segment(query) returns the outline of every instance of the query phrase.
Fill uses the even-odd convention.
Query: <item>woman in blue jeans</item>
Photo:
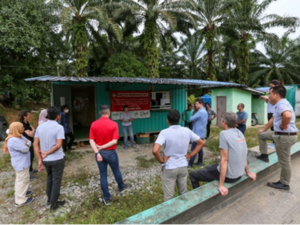
[[[135,148],[134,143],[134,136],[132,126],[133,117],[131,112],[129,112],[129,110],[128,105],[124,105],[123,110],[123,111],[121,114],[121,119],[123,131],[124,137],[124,148],[127,149],[128,149],[128,133],[130,137],[131,147],[134,148]]]

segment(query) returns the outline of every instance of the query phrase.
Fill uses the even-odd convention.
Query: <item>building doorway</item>
[[[226,107],[227,103],[226,96],[218,96],[217,99],[217,115],[218,113],[217,121],[217,125],[220,126],[221,126],[221,118],[223,113],[226,112]]]

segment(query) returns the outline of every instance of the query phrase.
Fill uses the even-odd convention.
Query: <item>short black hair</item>
[[[110,111],[110,107],[108,105],[104,104],[105,105],[101,105],[100,108],[100,115],[105,115]]]
[[[237,104],[240,105],[241,105],[244,110],[245,106],[243,103],[242,103]]]
[[[180,120],[180,114],[178,110],[174,110],[172,109],[168,112],[167,117],[168,120],[171,125],[178,125]]]
[[[190,103],[189,102],[188,107],[191,106],[192,108],[192,104]]]
[[[211,105],[207,102],[204,104],[209,106]]]
[[[198,98],[194,101],[197,102],[200,104],[204,105],[204,100],[202,98]]]
[[[272,90],[273,94],[274,94],[278,93],[281,98],[285,98],[287,93],[286,88],[283,86],[276,86],[269,89]]]
[[[67,105],[63,105],[62,107],[61,105],[61,112],[63,112],[65,108],[69,107]]]
[[[124,105],[123,107],[123,111],[126,109],[124,108],[128,108],[128,105]]]
[[[48,108],[47,111],[47,118],[50,120],[55,120],[58,115],[60,115],[60,111],[58,107],[54,106],[52,106]]]

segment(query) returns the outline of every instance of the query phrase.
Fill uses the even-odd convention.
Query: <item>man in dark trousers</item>
[[[286,190],[290,190],[291,170],[291,146],[297,142],[297,132],[298,130],[295,124],[295,114],[293,108],[290,104],[285,98],[286,94],[286,89],[282,86],[276,86],[270,88],[269,95],[269,99],[275,106],[273,117],[269,121],[264,128],[258,132],[259,144],[259,149],[262,154],[255,157],[268,163],[269,159],[267,153],[268,148],[267,145],[267,140],[273,140],[274,142],[279,164],[280,164],[281,168],[280,180],[277,182],[268,182],[267,185],[274,188]],[[274,131],[268,131],[272,126],[274,127]]]
[[[111,195],[108,188],[107,173],[107,166],[108,164],[111,168],[117,183],[118,187],[120,193],[130,188],[129,184],[125,184],[119,167],[119,162],[118,155],[116,151],[116,145],[119,138],[119,134],[118,125],[115,121],[110,120],[110,109],[108,105],[100,105],[100,112],[101,118],[92,123],[90,130],[89,137],[89,141],[92,148],[95,153],[95,158],[98,165],[99,170],[100,174],[100,181],[105,205],[110,205]]]
[[[215,119],[217,116],[216,112],[210,108],[210,106],[208,102],[206,102],[205,105],[206,110],[208,114],[208,120],[206,130],[206,135],[205,139],[208,139],[210,135],[210,131],[211,121]]]
[[[34,142],[34,150],[36,155],[38,159],[38,169],[39,173],[43,168],[43,164],[45,166],[47,173],[47,187],[46,191],[48,198],[47,204],[50,205],[50,210],[52,211],[64,205],[66,201],[57,201],[60,194],[61,182],[63,174],[65,163],[64,153],[62,147],[63,139],[65,138],[64,133],[64,128],[57,122],[60,118],[60,111],[56,106],[51,106],[47,111],[48,121],[38,126],[36,130]]]
[[[67,105],[63,105],[61,108],[61,112],[60,121],[59,119],[60,124],[64,127],[65,137],[64,141],[63,142],[63,150],[66,152],[70,152],[70,151],[75,149],[76,148],[72,148],[73,143],[75,139],[75,138],[70,126],[69,111],[69,109]],[[70,140],[68,144],[67,140],[68,136]]]

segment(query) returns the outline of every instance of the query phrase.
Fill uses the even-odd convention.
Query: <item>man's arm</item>
[[[160,163],[164,163],[165,161],[159,153],[159,152],[161,145],[156,143],[155,143],[153,147],[152,152],[154,156]]]
[[[252,172],[249,170],[247,160],[246,162],[245,169],[247,176],[252,180],[250,181],[255,181],[256,179],[256,174]]]
[[[42,159],[46,158],[47,156],[55,152],[59,149],[61,148],[63,141],[63,139],[57,139],[56,145],[49,150],[50,151],[45,151],[41,150],[41,155]]]
[[[292,118],[292,114],[291,111],[284,111],[282,114],[282,121],[280,127],[283,131],[287,129],[288,128],[288,124],[289,124]]]
[[[268,96],[261,96],[259,97],[267,103],[269,102],[269,100]]]
[[[221,195],[226,196],[228,194],[228,190],[224,185],[227,171],[228,165],[228,150],[222,149],[220,149],[221,153],[220,169],[219,186],[219,190],[221,194]]]
[[[105,144],[100,146],[98,145],[96,145],[98,150],[100,150],[105,149],[117,144],[118,139],[113,139],[113,140]]]
[[[199,139],[196,141],[195,140],[196,145],[194,149],[190,154],[186,155],[187,158],[190,158],[197,154],[205,145],[205,143],[201,138]]]
[[[97,160],[100,162],[103,160],[101,154],[100,154],[96,144],[94,140],[93,139],[89,139],[89,142],[92,148],[95,153],[96,155],[97,153]]]
[[[247,119],[242,119],[241,121],[237,122],[237,124],[241,124],[247,121],[245,120]]]
[[[272,117],[265,126],[264,128],[258,131],[258,134],[266,131],[272,127],[273,125],[274,117]]]
[[[184,118],[185,112],[183,112],[182,115],[182,119],[185,123],[186,121]]]
[[[39,145],[40,141],[38,137],[35,137],[33,145],[35,154],[38,159],[38,172],[40,172],[43,168],[42,158],[40,150],[40,146]]]
[[[190,119],[190,121],[195,121],[199,119],[202,115],[201,116],[201,112],[198,112],[201,110],[199,109]]]
[[[211,120],[210,118],[210,121],[214,120],[217,116],[217,113],[214,112],[214,116]]]

